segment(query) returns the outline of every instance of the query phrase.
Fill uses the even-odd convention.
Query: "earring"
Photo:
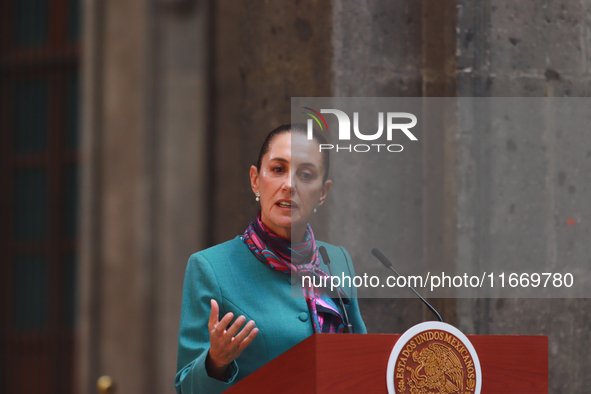
[[[260,193],[258,190],[255,194],[256,198],[255,196],[255,201],[259,202],[260,200]]]
[[[317,213],[318,204],[315,205],[317,206],[313,209],[313,213]]]

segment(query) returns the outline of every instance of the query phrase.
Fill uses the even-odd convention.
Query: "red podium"
[[[308,338],[270,362],[235,385],[225,392],[230,394],[245,393],[355,393],[387,393],[386,378],[387,366],[391,351],[400,335],[372,334],[317,334]],[[482,394],[489,394],[531,394],[548,394],[548,336],[503,336],[467,335],[478,355],[482,371]]]

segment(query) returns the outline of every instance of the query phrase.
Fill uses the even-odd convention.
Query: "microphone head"
[[[371,251],[372,254],[387,268],[393,267],[392,266],[392,264],[377,248],[373,248]]]
[[[330,265],[330,260],[328,256],[327,252],[324,246],[320,246],[318,249],[319,252],[323,260],[326,265]]]

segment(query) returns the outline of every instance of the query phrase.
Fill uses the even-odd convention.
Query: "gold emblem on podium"
[[[479,360],[473,347],[466,336],[454,327],[444,323],[434,322],[426,322],[413,327],[403,334],[396,344],[392,352],[388,366],[387,382],[389,394],[480,394],[481,382],[481,374]]]

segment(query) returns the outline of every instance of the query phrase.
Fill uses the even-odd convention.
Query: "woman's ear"
[[[258,192],[259,190],[259,175],[257,167],[253,164],[250,169],[250,175],[251,187],[254,193]]]
[[[320,192],[320,195],[318,201],[318,206],[321,206],[324,202],[326,198],[332,184],[332,182],[331,180],[327,180],[324,184]]]

